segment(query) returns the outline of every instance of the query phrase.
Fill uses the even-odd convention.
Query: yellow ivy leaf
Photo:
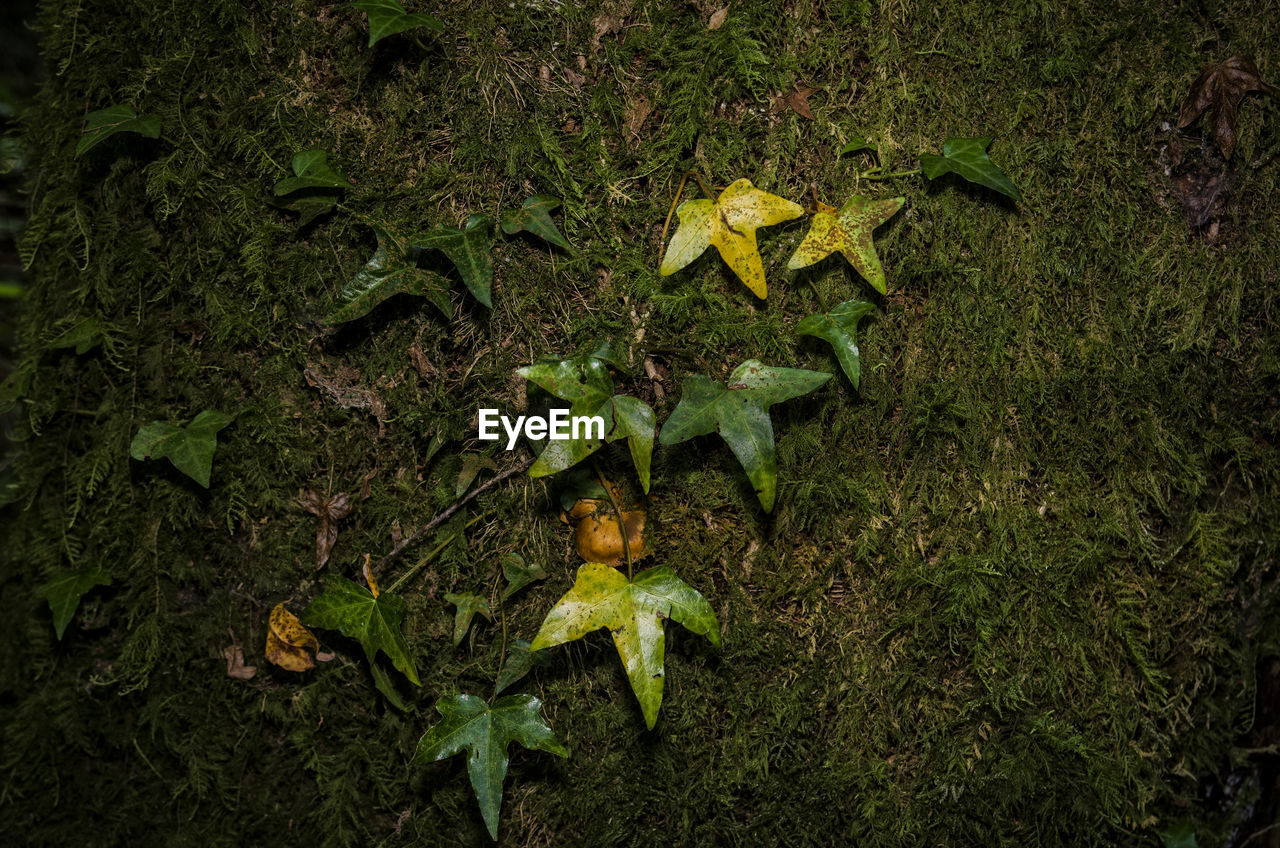
[[[314,668],[314,659],[309,651],[314,652],[319,650],[318,640],[308,629],[304,627],[296,616],[285,608],[283,601],[273,609],[270,615],[265,653],[268,661],[288,671],[302,672]]]
[[[701,199],[683,202],[677,209],[679,225],[669,245],[659,270],[663,276],[668,276],[685,267],[696,259],[710,246],[714,245],[731,269],[756,296],[763,299],[768,295],[762,261],[757,248],[756,229],[794,219],[804,214],[801,206],[778,196],[756,189],[748,179],[739,179],[728,186],[715,200]]]
[[[798,270],[820,261],[834,251],[839,251],[874,288],[883,295],[887,292],[884,272],[874,249],[873,231],[896,213],[906,200],[902,197],[880,200],[872,200],[855,195],[839,210],[821,203],[813,216],[810,229],[788,263],[788,270]]]

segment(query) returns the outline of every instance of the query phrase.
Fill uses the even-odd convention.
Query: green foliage
[[[643,571],[630,580],[614,568],[601,563],[586,563],[579,568],[574,586],[557,603],[544,620],[529,650],[534,652],[582,638],[594,630],[607,628],[610,632],[649,729],[654,727],[661,704],[665,671],[665,620],[672,619],[719,647],[720,631],[712,608],[703,596],[664,566]]]
[[[399,596],[384,592],[376,595],[368,589],[340,576],[327,577],[324,591],[307,606],[300,618],[306,626],[339,631],[344,635],[359,641],[370,664],[375,664],[376,654],[380,651],[388,657],[394,666],[416,686],[421,684],[402,629],[406,603]]]
[[[533,478],[564,471],[582,461],[605,444],[626,439],[644,493],[649,491],[651,458],[656,422],[652,407],[636,398],[613,394],[614,386],[608,368],[613,356],[606,348],[599,348],[595,352],[564,360],[550,360],[517,369],[518,374],[561,400],[570,401],[570,416],[598,416],[604,420],[604,439],[598,439],[585,433],[566,439],[549,441],[529,471]]]
[[[828,312],[811,315],[802,320],[796,327],[796,333],[821,338],[832,345],[842,369],[856,390],[860,385],[860,353],[857,341],[857,325],[860,320],[875,309],[873,304],[856,300],[850,300],[839,304]]]
[[[764,511],[772,512],[776,498],[777,470],[773,428],[768,409],[773,405],[811,392],[830,379],[831,374],[800,369],[765,366],[757,360],[747,360],[729,375],[727,386],[701,374],[685,378],[680,402],[662,428],[660,440],[663,445],[673,445],[697,436],[718,431],[746,471]]]
[[[543,566],[539,563],[530,566],[520,554],[511,553],[503,556],[501,562],[502,572],[508,585],[504,592],[502,597],[504,601],[532,583],[546,578],[547,574]]]
[[[184,427],[160,421],[151,422],[142,426],[131,443],[130,454],[134,460],[168,458],[175,467],[205,488],[209,487],[213,460],[217,445],[217,434],[234,420],[234,416],[214,410],[203,410]]]
[[[953,173],[972,183],[978,184],[1005,195],[1016,201],[1021,199],[1021,194],[1004,173],[990,160],[987,150],[992,140],[990,136],[971,138],[949,138],[944,141],[941,156],[927,153],[921,154],[920,159],[921,168],[925,176],[932,180],[949,173]]]
[[[337,305],[324,319],[325,324],[336,325],[363,317],[384,301],[398,294],[407,294],[424,297],[448,317],[453,313],[446,282],[434,273],[417,267],[409,257],[405,244],[385,229],[375,226],[374,230],[377,240],[377,247],[372,257],[349,281],[337,298]]]
[[[56,349],[74,348],[76,355],[82,355],[100,344],[103,339],[103,333],[98,321],[93,318],[87,318],[77,323],[49,342],[48,347]]]
[[[877,147],[862,136],[854,136],[841,149],[837,155],[842,156],[864,150],[876,151]]]
[[[546,665],[549,661],[547,653],[531,651],[529,640],[515,639],[511,643],[496,680],[494,694],[499,695],[524,677],[536,666]]]
[[[47,600],[52,614],[54,628],[58,639],[62,640],[66,627],[74,616],[84,595],[98,585],[110,585],[112,581],[108,573],[99,566],[88,571],[63,573],[40,586],[36,591],[37,595]]]
[[[446,603],[456,606],[455,619],[453,634],[453,647],[458,647],[465,637],[474,617],[478,613],[492,621],[492,612],[486,599],[473,594],[461,593],[447,593],[444,597]]]
[[[470,215],[463,230],[447,227],[440,227],[412,237],[409,244],[422,251],[435,250],[441,251],[453,262],[469,291],[481,303],[487,307],[492,308],[491,290],[493,281],[493,267],[490,253],[492,246],[492,237],[489,218],[482,215]]]
[[[874,201],[856,194],[838,210],[822,205],[814,212],[809,231],[789,261],[787,269],[796,270],[816,263],[834,251],[839,251],[877,291],[884,295],[887,291],[884,272],[874,248],[873,231],[896,214],[906,200],[901,197]]]
[[[139,134],[149,138],[159,138],[163,121],[160,116],[152,114],[138,114],[133,107],[126,105],[115,105],[90,113],[86,118],[84,128],[74,156],[78,158],[110,137],[123,132]]]
[[[437,701],[436,708],[443,718],[423,735],[411,764],[431,763],[468,750],[467,767],[469,778],[491,838],[497,839],[504,783],[508,765],[507,749],[513,741],[531,750],[542,750],[565,758],[569,754],[540,715],[541,702],[532,695],[504,696],[491,705],[473,695],[445,696]]]
[[[504,210],[500,218],[501,230],[508,235],[513,235],[522,231],[526,231],[550,243],[568,250],[572,247],[565,238],[561,235],[549,213],[561,205],[560,199],[547,195],[534,195],[524,201],[520,209]]]
[[[437,31],[443,30],[443,23],[437,19],[425,14],[407,12],[398,0],[357,0],[351,3],[352,7],[367,14],[369,34],[368,46],[371,47],[383,38],[412,29],[421,28]]]
[[[273,193],[279,197],[302,191],[344,190],[349,187],[345,176],[328,163],[328,154],[326,150],[312,148],[300,151],[293,156],[290,164],[295,176],[280,180],[273,188]]]

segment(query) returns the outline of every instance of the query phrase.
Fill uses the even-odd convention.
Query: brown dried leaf
[[[729,7],[725,6],[713,13],[710,17],[707,29],[713,31],[718,29],[725,23],[729,11]]]
[[[371,556],[366,554],[362,569],[364,578],[371,593],[376,600],[380,595],[380,588],[371,569]]]
[[[630,100],[624,112],[624,134],[630,140],[638,138],[640,129],[653,111],[650,101],[644,95],[637,95],[634,99]]]
[[[318,389],[339,404],[342,408],[367,410],[378,421],[380,434],[383,430],[388,415],[385,403],[377,392],[360,386],[360,375],[355,369],[341,364],[332,373],[326,374],[319,363],[308,363],[303,373],[308,385]]]
[[[316,541],[316,570],[322,568],[329,559],[338,535],[338,521],[349,514],[352,508],[347,493],[340,493],[330,496],[309,490],[299,496],[298,503],[304,509],[319,518]]]
[[[234,642],[225,648],[223,653],[227,663],[227,676],[234,679],[245,680],[253,679],[257,670],[255,666],[249,666],[245,664],[242,649],[238,642]]]
[[[1280,89],[1262,80],[1253,58],[1249,56],[1234,56],[1218,64],[1205,67],[1192,85],[1181,106],[1178,128],[1186,128],[1209,109],[1213,138],[1224,158],[1230,161],[1235,147],[1239,105],[1246,93],[1253,91],[1280,93]]]
[[[274,607],[270,615],[265,653],[268,661],[285,670],[299,672],[308,670],[314,667],[314,660],[311,652],[319,651],[319,642],[311,632],[303,626],[295,615],[287,610],[283,602]]]
[[[814,93],[821,89],[807,86],[797,86],[792,92],[775,97],[771,111],[776,114],[789,109],[812,121],[814,117],[808,103],[808,98]]]

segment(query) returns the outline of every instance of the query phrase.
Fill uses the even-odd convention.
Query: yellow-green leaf
[[[873,200],[855,195],[839,211],[822,203],[813,216],[810,229],[789,261],[788,269],[797,270],[818,262],[834,251],[839,251],[878,292],[886,294],[886,284],[883,270],[874,248],[873,231],[896,213],[906,200],[902,197],[880,200]]]

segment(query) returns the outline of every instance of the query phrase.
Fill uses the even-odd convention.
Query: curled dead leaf
[[[380,588],[372,571],[371,566],[371,555],[365,553],[365,557],[362,569],[363,575],[370,591],[376,600],[380,595]]]
[[[316,491],[306,491],[299,496],[298,503],[303,509],[319,518],[316,540],[316,570],[322,568],[328,561],[338,536],[338,522],[349,514],[352,508],[348,494],[344,492],[332,496],[323,495]]]
[[[1254,91],[1280,94],[1280,88],[1262,80],[1252,56],[1237,55],[1215,65],[1206,66],[1194,82],[1181,106],[1178,127],[1186,128],[1208,110],[1214,139],[1225,160],[1230,160],[1235,148],[1239,106],[1246,93]]]
[[[257,670],[255,666],[249,666],[245,664],[242,648],[237,644],[233,644],[224,648],[223,653],[227,663],[227,676],[234,679],[245,680],[253,679]]]
[[[710,17],[707,29],[713,31],[719,29],[724,23],[727,18],[729,10],[729,6],[725,6],[712,13]]]
[[[315,636],[304,626],[294,614],[287,610],[282,602],[273,609],[270,615],[265,654],[269,662],[285,670],[299,672],[308,670],[314,667],[313,653],[319,651],[319,643]]]

